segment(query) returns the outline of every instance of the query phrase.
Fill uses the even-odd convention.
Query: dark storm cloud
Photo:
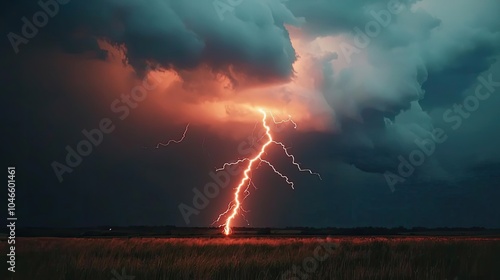
[[[310,1],[298,0],[290,0],[285,3],[292,13],[297,17],[303,17],[306,22],[304,26],[310,36],[321,36],[334,34],[338,34],[344,32],[351,32],[354,27],[364,25],[373,18],[368,11],[374,10],[377,11],[383,9],[387,10],[387,7],[394,4],[403,5],[408,7],[419,0],[374,0],[370,1],[364,0],[342,1],[328,0],[314,0]]]
[[[54,41],[58,41],[66,51],[72,52],[92,50],[99,53],[96,39],[102,39],[126,48],[127,62],[141,72],[148,63],[159,63],[163,68],[190,69],[203,65],[207,65],[214,70],[228,75],[243,74],[265,81],[286,80],[292,75],[292,63],[296,60],[296,55],[284,25],[300,23],[278,0],[264,1],[246,1],[239,5],[237,10],[225,10],[222,17],[212,1],[184,1],[180,0],[158,1],[140,1],[136,0],[118,1],[81,1],[75,0],[65,6],[57,19],[58,24],[52,24],[45,29],[47,36],[53,36]],[[10,19],[12,27],[23,24],[17,20],[20,12]],[[20,4],[17,8],[29,14]],[[34,5],[29,6],[36,9]]]
[[[383,27],[380,22],[378,35],[369,36],[365,28],[370,21],[377,22],[372,13],[381,13],[388,1],[314,1],[309,5],[300,1],[291,1],[289,6],[296,16],[305,16],[305,27],[310,29],[311,33],[323,36],[335,35],[337,44],[348,43],[358,51],[347,57],[341,48],[336,49],[339,56],[332,64],[326,63],[321,89],[337,117],[341,132],[331,141],[345,162],[353,164],[362,170],[372,172],[394,171],[400,162],[397,156],[407,157],[416,147],[415,140],[431,138],[437,124],[448,129],[449,124],[442,125],[443,119],[442,115],[431,117],[428,113],[439,108],[451,108],[455,102],[463,102],[465,91],[478,83],[477,78],[481,73],[491,74],[499,80],[498,70],[487,72],[495,63],[500,53],[500,37],[498,31],[498,21],[494,20],[490,10],[500,8],[497,2],[489,1],[480,5],[468,1],[450,2],[411,1],[403,3],[405,7],[397,14],[392,13]],[[471,168],[475,163],[465,161],[457,164],[454,155],[450,154],[448,158],[430,157],[424,166],[416,170],[413,180],[421,177],[446,179],[455,168]],[[450,4],[457,5],[456,12],[451,14],[448,9]],[[481,146],[477,137],[472,145]],[[493,112],[475,113],[494,116]],[[342,16],[327,17],[343,12]],[[355,41],[363,42],[362,47]]]
[[[498,55],[498,41],[480,39],[476,41],[471,41],[473,45],[465,49],[460,50],[450,58],[454,61],[444,68],[432,69],[428,79],[423,88],[430,93],[439,93],[437,94],[430,94],[421,102],[425,106],[436,106],[449,104],[451,100],[456,101],[460,98],[459,93],[475,82],[477,77],[477,74],[488,70],[495,60],[494,56]]]

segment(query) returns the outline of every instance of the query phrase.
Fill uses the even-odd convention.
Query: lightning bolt
[[[161,145],[162,146],[165,147],[171,144],[171,143],[175,143],[177,144],[182,142],[185,138],[190,124],[188,123],[186,126],[184,131],[180,139],[178,140],[172,139],[174,140],[169,140],[169,141],[165,143],[161,143],[161,142],[157,144],[156,149],[159,149]]]
[[[276,121],[276,120],[273,114],[271,112],[271,116],[272,118],[274,123],[276,124],[280,124],[288,122],[291,122],[294,126],[295,130],[297,127],[297,125],[293,120],[291,116],[292,115],[288,115],[288,119],[283,120],[279,121]]]
[[[275,144],[281,147],[285,153],[287,157],[292,159],[292,164],[296,166],[299,171],[309,173],[318,176],[321,180],[321,175],[309,169],[302,168],[299,163],[297,163],[294,156],[288,152],[288,148],[282,143],[274,140],[271,133],[271,129],[267,123],[267,113],[262,109],[257,109],[262,115],[262,125],[266,131],[262,139],[267,136],[267,141],[262,146],[259,152],[252,158],[244,158],[233,162],[225,163],[221,168],[216,169],[219,171],[224,169],[229,166],[245,163],[248,163],[243,173],[243,177],[235,189],[233,200],[228,205],[227,210],[220,214],[213,224],[218,222],[227,215],[225,222],[222,226],[224,227],[223,233],[226,235],[232,234],[231,225],[238,214],[243,215],[239,211],[244,211],[242,207],[242,203],[250,194],[249,188],[252,186],[256,188],[251,179],[250,173],[254,169],[254,165],[258,162],[257,168],[263,163],[267,164],[278,175],[285,180],[287,184],[294,188],[294,184],[288,177],[277,170],[269,161],[264,159],[263,156],[266,152],[266,149],[273,144]],[[291,122],[296,129],[297,125],[292,119],[290,114],[286,120],[277,121],[271,112],[271,116],[275,124],[281,124],[287,122]],[[242,193],[246,194],[242,199],[241,197]]]

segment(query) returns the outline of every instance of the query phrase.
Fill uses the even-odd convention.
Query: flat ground
[[[53,280],[149,280],[164,279],[181,280],[185,279],[205,280],[233,279],[237,280],[294,279],[360,279],[416,279],[449,279],[500,279],[500,239],[481,237],[345,237],[295,238],[291,237],[193,238],[37,238],[17,238],[16,243],[16,273],[11,273],[4,268],[0,274],[0,279]],[[8,247],[5,239],[0,239],[1,252],[4,257]]]

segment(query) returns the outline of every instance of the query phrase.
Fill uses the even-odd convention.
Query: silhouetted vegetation
[[[12,274],[4,270],[0,274],[0,279],[35,280],[107,280],[114,279],[113,270],[121,273],[123,268],[127,275],[135,276],[135,280],[161,280],[165,279],[186,280],[210,279],[215,280],[230,279],[247,280],[306,279],[295,277],[293,273],[284,278],[281,277],[294,266],[302,267],[306,259],[311,259],[324,244],[340,244],[331,251],[324,250],[319,253],[327,259],[316,262],[316,267],[309,267],[308,279],[346,279],[350,280],[381,279],[407,279],[411,280],[454,279],[499,279],[500,271],[500,239],[479,237],[305,237],[298,238],[280,237],[242,237],[238,238],[226,237],[196,238],[42,238],[17,238],[16,273]],[[0,247],[4,253],[8,245],[5,239],[1,240]]]

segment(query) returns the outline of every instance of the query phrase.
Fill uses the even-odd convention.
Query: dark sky
[[[474,1],[468,0],[418,1],[264,0],[222,1],[200,0],[127,1],[97,0],[45,1],[46,9],[35,1],[20,1],[2,6],[1,78],[3,134],[2,139],[2,166],[16,166],[18,219],[22,226],[170,225],[209,226],[227,206],[242,174],[233,175],[202,210],[193,206],[194,189],[203,192],[205,185],[216,182],[210,174],[225,162],[256,155],[247,148],[248,137],[259,132],[260,115],[254,110],[261,106],[281,119],[291,114],[299,126],[295,131],[290,123],[274,132],[277,139],[285,144],[303,166],[320,173],[322,178],[297,171],[276,145],[264,156],[295,183],[294,191],[265,164],[252,173],[255,188],[244,202],[245,216],[251,226],[322,226],[352,227],[357,226],[500,227],[500,134],[499,127],[500,85],[500,37],[499,2],[495,0]],[[77,165],[67,166],[68,147],[75,150],[86,137],[82,130],[92,131],[102,124],[110,130]],[[157,143],[179,138],[189,122],[185,141],[156,149]],[[127,100],[145,81],[154,87],[141,93],[142,100]],[[178,205],[192,206],[195,211],[187,225]],[[53,166],[56,162],[68,170],[58,178]],[[244,219],[238,216],[235,225],[247,225]]]

